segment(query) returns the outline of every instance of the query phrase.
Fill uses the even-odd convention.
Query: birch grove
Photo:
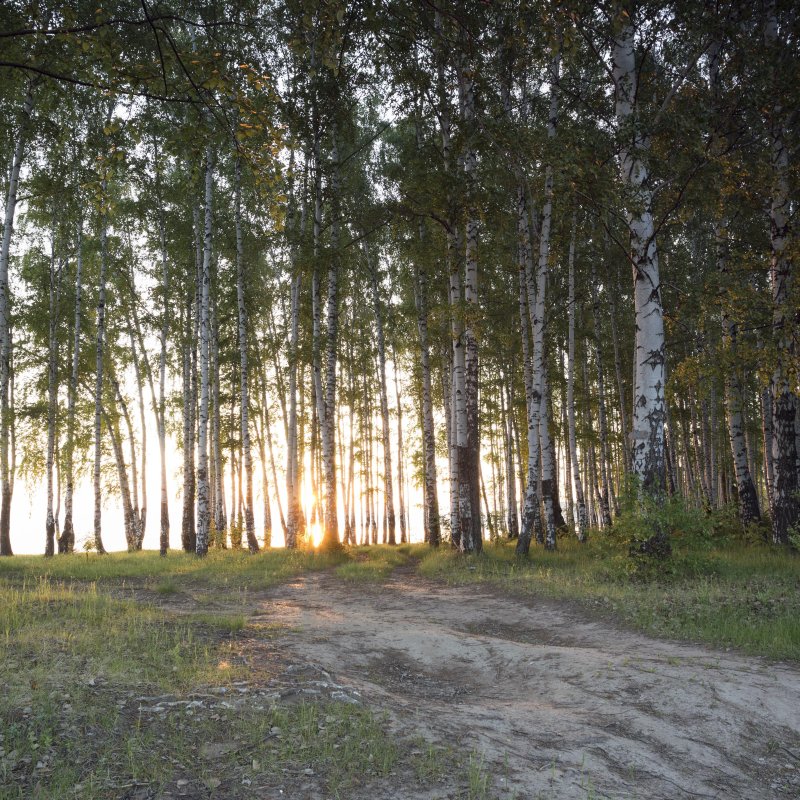
[[[16,478],[37,489],[37,542],[47,555],[115,546],[206,554],[214,548],[322,547],[426,541],[477,555],[487,539],[512,539],[518,556],[628,530],[619,517],[638,515],[633,552],[668,559],[674,538],[666,511],[675,501],[715,517],[733,508],[743,535],[797,548],[800,478],[795,211],[797,128],[791,91],[798,72],[793,10],[778,0],[750,8],[616,2],[604,8],[524,2],[419,4],[270,1],[257,10],[232,1],[147,24],[147,11],[118,2],[99,10],[78,3],[69,27],[61,10],[34,20],[19,6],[0,11],[10,55],[1,65],[3,225],[0,247],[0,554],[24,537]],[[159,524],[147,524],[148,497],[159,496]]]

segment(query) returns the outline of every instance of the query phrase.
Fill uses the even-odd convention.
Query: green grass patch
[[[308,550],[273,549],[253,556],[245,551],[213,550],[204,558],[181,552],[170,552],[167,557],[160,557],[156,551],[129,553],[59,555],[49,559],[38,556],[19,556],[0,560],[0,579],[15,580],[45,576],[55,579],[90,582],[100,585],[124,582],[128,585],[140,585],[145,582],[158,594],[169,595],[188,587],[262,590],[284,582],[305,571],[330,569],[348,558],[345,552],[323,554]]]
[[[393,570],[410,562],[414,553],[421,553],[424,547],[407,545],[392,547],[384,545],[377,545],[348,552],[351,559],[335,568],[335,574],[340,578],[350,582],[359,583],[382,582],[390,576]]]
[[[505,589],[578,602],[591,609],[603,611],[622,623],[656,636],[698,641],[777,659],[800,660],[800,558],[787,549],[752,543],[719,530],[719,520],[708,516],[708,532],[702,533],[688,527],[671,527],[672,557],[643,570],[629,557],[627,532],[623,526],[613,535],[593,530],[585,546],[568,537],[559,538],[557,552],[547,552],[533,544],[529,558],[516,558],[513,543],[489,544],[480,556],[462,556],[445,547],[424,554],[418,568],[422,575],[453,584],[486,582]]]

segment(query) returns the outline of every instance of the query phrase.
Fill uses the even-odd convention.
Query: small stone
[[[307,769],[304,769],[304,774],[310,776],[314,774],[313,769],[309,768],[305,768]]]
[[[260,770],[261,766],[261,764],[259,760],[255,759],[253,759],[252,764],[252,768],[255,772],[256,771]]]
[[[270,730],[270,734],[276,736],[280,736],[282,732],[281,728],[276,726],[272,726]]]
[[[177,786],[180,787],[184,787],[188,785],[189,783],[190,782],[186,779],[179,779],[177,782]]]

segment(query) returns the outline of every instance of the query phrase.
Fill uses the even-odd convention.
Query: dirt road
[[[292,627],[283,642],[296,662],[317,664],[371,706],[387,712],[395,731],[481,755],[491,782],[490,798],[593,798],[800,798],[800,671],[794,667],[689,645],[653,640],[598,621],[588,621],[578,610],[547,601],[507,597],[483,587],[450,588],[422,580],[403,570],[381,587],[349,586],[326,574],[312,574],[273,591],[260,605],[260,618]],[[420,794],[410,787],[394,787],[392,798],[442,797],[442,792]]]

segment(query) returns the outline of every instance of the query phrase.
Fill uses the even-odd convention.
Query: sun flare
[[[324,533],[321,523],[317,522],[310,526],[310,535],[312,546],[316,549],[321,545]]]

